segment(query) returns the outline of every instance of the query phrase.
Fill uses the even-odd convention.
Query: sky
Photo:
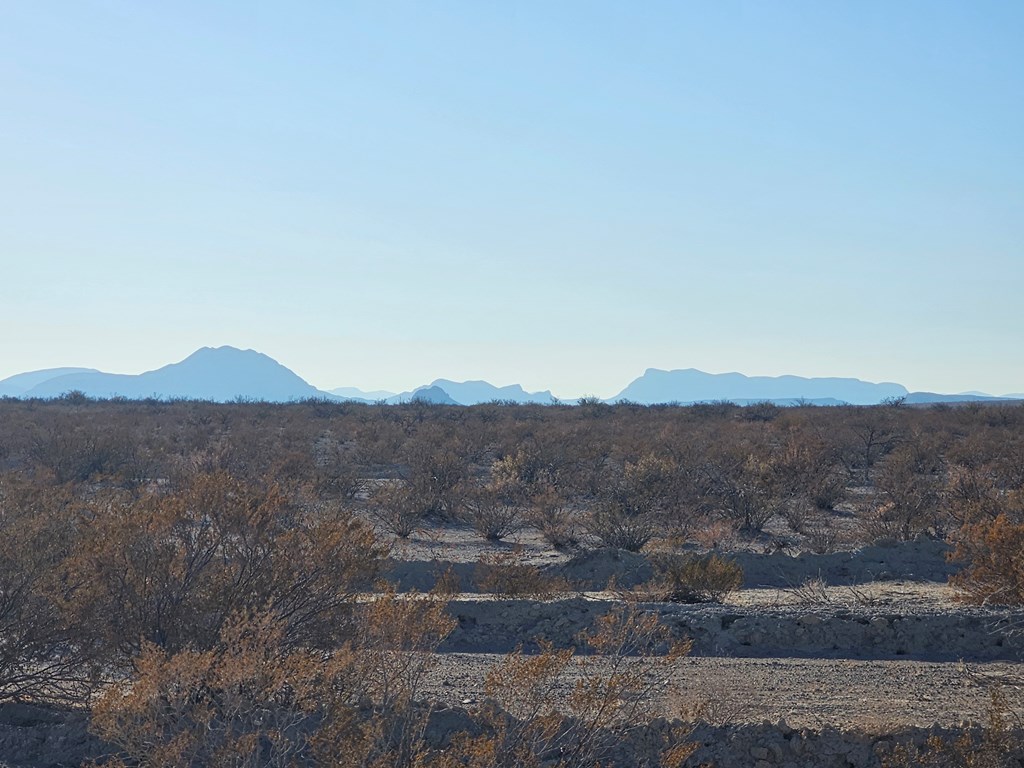
[[[903,383],[910,390],[1024,392],[1024,4],[1017,0],[804,2],[396,1],[200,2],[14,0],[0,4],[0,376],[67,364],[133,374],[182,359],[198,347],[228,345],[265,352],[319,387],[406,390],[440,377],[609,397],[649,367],[767,375],[844,376]]]

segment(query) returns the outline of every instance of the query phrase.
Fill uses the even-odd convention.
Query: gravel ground
[[[677,714],[680,706],[706,705],[708,720],[719,723],[756,723],[783,719],[792,727],[821,728],[827,726],[864,729],[869,732],[888,733],[907,726],[956,725],[966,720],[983,721],[989,696],[980,679],[1007,680],[1015,677],[1024,680],[1024,664],[994,663],[965,665],[911,661],[862,661],[815,659],[750,659],[691,657],[678,662],[674,682],[676,691],[662,699],[666,714]],[[484,679],[489,669],[503,658],[499,654],[443,654],[428,677],[427,692],[449,705],[471,706],[484,698]],[[1024,687],[1009,685],[1004,688],[1018,711],[1024,714]],[[559,691],[568,691],[578,675],[570,672],[558,684]]]

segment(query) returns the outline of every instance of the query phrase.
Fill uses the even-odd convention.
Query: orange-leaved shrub
[[[93,708],[93,729],[120,750],[117,756],[103,765],[142,764],[156,768],[215,766],[419,766],[428,751],[423,734],[432,710],[421,702],[424,676],[437,657],[432,654],[454,626],[442,600],[386,593],[367,604],[359,615],[352,640],[329,652],[291,644],[287,622],[272,612],[233,615],[222,625],[217,641],[207,650],[182,649],[172,654],[152,644],[143,645],[133,676],[111,687]]]
[[[73,522],[76,501],[65,487],[50,488],[35,486],[16,476],[0,476],[0,701],[29,698],[73,704],[86,697],[93,684],[95,671],[89,648],[80,645],[81,628],[65,621],[60,610],[63,587],[58,576],[59,566],[73,544],[75,533]]]
[[[965,563],[963,570],[951,576],[951,583],[960,590],[966,600],[977,603],[1013,606],[1024,605],[1024,559],[1020,556],[1024,550],[1024,492],[1018,490],[1004,498],[1004,510],[995,517],[982,516],[962,526],[955,536],[952,558]]]
[[[687,603],[719,602],[742,586],[744,576],[742,568],[736,561],[721,557],[713,553],[705,555],[687,555],[672,553],[652,553],[649,558],[654,574],[650,580],[636,588],[636,594],[655,601]]]
[[[111,661],[128,662],[148,644],[169,651],[212,648],[228,618],[238,613],[269,611],[285,626],[287,643],[329,647],[336,642],[350,616],[353,594],[371,584],[379,572],[384,552],[369,527],[341,509],[305,509],[294,503],[277,487],[259,488],[221,471],[192,477],[184,488],[175,491],[149,490],[137,495],[111,494],[95,501],[72,550],[61,564],[62,608],[70,623],[86,629],[92,642],[112,655]]]
[[[507,552],[484,555],[479,559],[474,570],[474,582],[479,591],[504,598],[520,598],[543,599],[564,595],[570,591],[570,585],[562,578],[551,575],[532,563],[524,562],[522,550],[518,548]]]

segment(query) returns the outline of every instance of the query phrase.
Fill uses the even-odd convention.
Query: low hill
[[[372,403],[393,397],[396,393],[390,391],[380,390],[365,391],[355,387],[340,387],[328,391],[329,393],[344,399],[360,401]]]
[[[58,377],[86,373],[97,373],[96,369],[72,367],[61,367],[34,371],[19,374],[0,380],[0,396],[20,397],[33,388],[47,381]]]
[[[409,399],[413,402],[423,402],[442,405],[461,405],[450,397],[448,393],[440,387],[436,386],[428,386],[416,390]]]

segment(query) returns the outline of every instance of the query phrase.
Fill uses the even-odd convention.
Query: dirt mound
[[[652,578],[652,571],[645,555],[616,549],[598,549],[580,553],[567,562],[550,568],[552,574],[563,577],[569,583],[583,590],[594,591],[606,589],[612,579],[619,586],[629,588]]]
[[[745,552],[728,554],[744,569],[744,587],[785,587],[797,585],[808,579],[820,578],[827,584],[841,585],[858,584],[879,580],[909,580],[946,582],[949,576],[958,570],[957,565],[948,561],[949,545],[942,541],[924,538],[917,541],[867,546],[857,550],[822,554],[802,552],[794,556],[781,551],[768,554]]]

